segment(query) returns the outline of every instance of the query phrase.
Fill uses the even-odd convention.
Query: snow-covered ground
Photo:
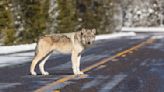
[[[135,28],[131,27],[122,27],[122,32],[164,32],[164,27],[133,27]]]
[[[9,55],[5,55],[1,56],[0,54],[0,67],[3,67],[13,65],[20,64],[31,61],[34,55],[34,52],[27,52],[25,53],[17,53]]]
[[[120,32],[118,33],[106,34],[102,35],[98,35],[96,36],[96,40],[109,39],[118,38],[118,37],[131,36],[136,36],[136,33],[134,32]]]
[[[36,43],[34,43],[32,44],[17,45],[15,46],[0,46],[0,67],[3,67],[13,65],[20,64],[31,61],[34,55],[34,52],[31,50],[34,50],[36,45]],[[137,35],[133,32],[121,32],[119,33],[115,33],[111,34],[101,35],[96,36],[96,40],[109,39],[113,39],[122,37],[127,36],[135,36]],[[17,52],[22,52],[20,53],[15,53]]]
[[[32,43],[34,44],[26,44],[22,45],[8,46],[0,46],[0,54],[5,54],[12,53],[25,51],[34,50],[36,45],[36,43]]]

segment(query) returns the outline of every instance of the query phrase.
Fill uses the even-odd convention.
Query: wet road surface
[[[85,75],[75,76],[73,75],[71,67],[70,55],[52,55],[47,62],[45,68],[51,75],[45,76],[40,75],[36,76],[31,76],[29,72],[32,56],[27,57],[29,58],[28,62],[13,65],[0,68],[0,92],[59,92],[164,92],[164,36],[160,35],[155,35],[155,36],[143,34],[140,34],[134,37],[126,37],[115,39],[102,40],[96,41],[94,45],[83,53],[81,60],[81,69],[85,71]],[[16,56],[18,57],[25,53],[6,55],[5,57]],[[36,70],[39,73],[38,66]],[[4,57],[4,56],[0,56],[0,58]],[[20,62],[22,61],[17,61]]]

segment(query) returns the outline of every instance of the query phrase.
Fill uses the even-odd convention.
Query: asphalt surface
[[[150,38],[154,40],[148,44],[145,44],[137,49],[133,51],[128,51],[128,54],[123,54],[112,59],[107,62],[97,66],[85,72],[85,75],[82,75],[75,77],[68,79],[69,76],[72,76],[73,74],[71,67],[70,55],[52,55],[48,60],[46,64],[45,69],[51,74],[47,76],[40,75],[36,76],[30,75],[29,70],[31,61],[22,64],[18,64],[0,68],[0,92],[32,92],[36,91],[45,92],[164,92],[164,35],[158,34],[139,34],[134,37],[126,37],[114,39],[102,40],[96,41],[94,45],[90,48],[89,48],[83,53],[81,61],[81,69],[84,69],[92,65],[100,62],[107,58],[117,55],[122,52],[139,44]],[[56,83],[60,78],[62,81]],[[37,67],[36,71],[40,74]],[[42,90],[44,87],[49,89]],[[14,53],[11,54],[14,55]],[[63,80],[67,79],[69,80]],[[27,52],[22,52],[25,53]],[[22,61],[17,61],[20,62]]]

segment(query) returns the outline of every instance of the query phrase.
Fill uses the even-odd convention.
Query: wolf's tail
[[[38,41],[35,48],[35,56],[38,54],[39,50],[38,48],[39,44],[39,39]]]

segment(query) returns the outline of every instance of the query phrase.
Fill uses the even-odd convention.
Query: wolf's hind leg
[[[37,53],[33,60],[32,59],[32,63],[31,66],[30,71],[32,75],[37,75],[37,73],[35,71],[35,67],[36,65],[43,57]]]
[[[32,75],[37,75],[35,71],[35,68],[38,62],[40,61],[43,60],[41,63],[47,61],[45,60],[47,57],[46,57],[47,54],[46,53],[39,53],[34,57],[34,59],[32,60],[31,68],[30,68],[30,71]],[[44,64],[44,63],[43,63]],[[42,64],[41,65],[42,65]]]
[[[43,76],[44,75],[49,75],[49,73],[45,71],[44,66],[46,62],[50,55],[50,54],[46,56],[43,61],[41,61],[40,65],[39,63],[39,68]]]
[[[41,72],[44,73],[45,73],[44,68],[43,68],[46,61],[46,59],[48,59],[47,55],[49,55],[52,50],[52,44],[53,46],[52,41],[50,37],[44,37],[42,38],[38,41],[38,43],[36,47],[36,54],[33,60],[32,59],[32,63],[31,66],[30,71],[32,75],[37,75],[35,71],[35,67],[38,62],[43,60],[43,62],[41,62],[40,66],[39,64]]]

